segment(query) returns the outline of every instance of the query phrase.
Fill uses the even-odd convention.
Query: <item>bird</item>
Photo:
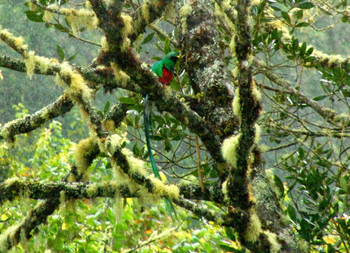
[[[173,77],[174,67],[176,63],[180,56],[179,52],[170,52],[162,59],[156,62],[150,69],[158,76],[158,81],[163,84],[163,88],[164,87],[169,85]],[[158,170],[152,153],[152,149],[150,137],[150,131],[152,128],[152,105],[148,99],[148,94],[146,94],[144,100],[144,123],[146,143],[151,164],[153,172],[156,178],[161,179],[160,175]],[[173,219],[173,213],[175,216],[177,218],[175,210],[173,205],[168,199],[164,198],[165,203],[168,211]]]
[[[174,67],[176,63],[180,56],[181,55],[177,52],[170,52],[162,59],[156,62],[151,68],[151,69],[158,77],[158,81],[164,85],[162,86],[168,86],[171,81],[173,77]]]

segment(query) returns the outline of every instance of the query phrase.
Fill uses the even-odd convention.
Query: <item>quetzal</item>
[[[168,85],[172,79],[173,75],[174,67],[179,57],[179,52],[172,52],[167,54],[164,58],[156,62],[151,68],[154,73],[159,77],[158,80],[164,86]],[[148,101],[148,94],[146,94],[144,101],[144,120],[145,130],[146,142],[151,163],[152,169],[156,177],[161,180],[159,172],[156,166],[152,152],[151,142],[150,137],[150,129],[152,129],[151,113],[152,105]],[[171,202],[164,198],[165,203],[169,213],[172,217],[173,212],[176,218],[176,213],[174,208]]]
[[[179,53],[177,52],[170,52],[162,59],[156,62],[151,68],[154,73],[159,77],[158,80],[161,83],[165,86],[169,84],[172,79],[173,75],[174,67],[176,63],[179,58]]]

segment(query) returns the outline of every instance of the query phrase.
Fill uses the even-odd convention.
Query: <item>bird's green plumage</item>
[[[174,67],[177,59],[179,57],[179,53],[177,52],[170,52],[162,59],[156,62],[151,68],[154,73],[161,77],[163,76],[163,66],[164,66],[169,70],[172,72],[174,71]]]
[[[145,131],[146,143],[148,151],[153,172],[158,179],[161,179],[153,156],[152,151],[150,136],[150,130],[152,130],[152,120],[151,122],[152,116],[151,105],[148,99],[148,94],[146,94],[144,101],[144,121]],[[163,77],[163,67],[164,67],[173,73],[175,64],[179,57],[179,52],[172,52],[167,54],[164,58],[154,64],[151,69],[159,78]],[[173,205],[168,199],[164,197],[165,204],[168,211],[171,217],[177,219],[176,213]],[[169,80],[167,76],[163,78],[167,80],[165,82],[159,81],[164,84],[168,84],[172,77],[172,73]]]

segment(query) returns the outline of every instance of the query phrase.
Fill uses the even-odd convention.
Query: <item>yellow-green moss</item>
[[[60,11],[62,14],[66,15],[66,18],[72,29],[73,34],[77,36],[79,32],[80,28],[85,27],[89,29],[93,29],[97,27],[99,21],[98,20],[93,11],[86,9],[81,9],[77,10],[75,9],[61,8]]]
[[[150,5],[149,1],[147,1],[143,3],[141,7],[141,9],[142,15],[146,23],[149,24],[150,22],[149,23],[150,18],[149,11],[149,5]]]
[[[38,67],[41,72],[44,73],[45,73],[53,62],[51,61],[53,60],[47,59],[49,58],[39,56],[35,56],[36,67]]]
[[[245,239],[250,242],[255,242],[258,238],[261,232],[263,232],[261,228],[261,223],[259,218],[256,213],[256,212],[253,208],[249,210],[250,215],[249,222],[247,228],[245,232]]]
[[[0,30],[0,38],[3,37],[5,38],[2,40],[7,40],[10,44],[16,48],[16,49],[25,51],[28,49],[28,45],[26,44],[24,44],[24,38],[20,36],[18,37],[15,36],[7,30],[6,29]]]
[[[164,196],[170,199],[178,199],[179,197],[179,189],[177,186],[173,185],[167,185],[157,178],[151,178],[151,180],[154,186],[154,194],[158,195],[159,196]]]
[[[305,240],[304,239],[300,239],[297,243],[298,249],[299,249],[301,253],[306,253],[310,252],[310,247],[309,243]]]
[[[233,111],[234,115],[238,117],[242,116],[241,115],[240,101],[239,92],[239,88],[236,88],[235,93],[235,95],[232,103]]]
[[[32,75],[33,76],[35,69],[36,64],[35,55],[34,51],[29,51],[26,55],[24,61],[26,68],[26,72],[30,79],[31,79]]]
[[[224,195],[224,199],[225,201],[229,200],[228,193],[227,185],[228,183],[228,179],[226,179],[222,185],[222,191]]]
[[[62,62],[61,67],[60,75],[69,79],[70,79],[70,82],[68,91],[70,95],[74,98],[79,95],[81,95],[86,101],[90,101],[93,96],[92,90],[86,85],[85,81],[81,75],[78,71],[72,69],[71,65],[67,62]],[[61,78],[56,79],[57,82],[62,85],[62,80],[60,80]]]
[[[19,228],[21,224],[17,224],[7,228],[6,231],[2,232],[0,236],[0,252],[8,252],[8,246],[10,245],[14,245],[16,244],[16,240],[15,235]]]
[[[109,49],[109,45],[105,36],[104,35],[101,39],[101,47],[102,51],[108,51]]]
[[[90,165],[91,165],[89,161],[88,160],[88,155],[92,150],[94,146],[95,142],[94,138],[90,137],[82,140],[76,145],[73,156],[74,161],[79,173],[84,181],[88,180],[88,175],[87,171]]]
[[[230,41],[229,47],[232,53],[232,56],[236,56],[236,45],[235,36],[232,36],[231,40]]]
[[[249,201],[252,203],[256,203],[256,198],[254,194],[254,188],[252,184],[253,183],[248,183],[247,189],[248,191],[249,196],[247,197],[249,197]],[[248,172],[251,173],[251,170]]]
[[[130,173],[139,173],[146,176],[147,174],[148,176],[148,172],[146,169],[146,165],[144,161],[134,157],[133,153],[128,149],[126,148],[121,149],[123,156],[124,154],[126,158],[129,165]]]
[[[126,85],[128,81],[130,78],[127,74],[118,67],[118,65],[113,62],[111,62],[111,67],[113,70],[115,76],[115,80],[118,82],[120,82],[124,85]]]
[[[7,188],[12,186],[13,184],[17,183],[21,183],[22,181],[17,177],[14,177],[10,178],[4,181],[5,188],[6,186]]]
[[[91,186],[90,184],[86,190],[88,197],[90,197],[90,198],[94,196],[96,196],[98,189],[98,184],[91,184]]]
[[[230,137],[225,139],[223,143],[221,148],[224,159],[234,167],[236,167],[237,159],[236,152],[241,134],[237,134],[239,135],[234,135]]]
[[[269,231],[264,231],[265,236],[266,235],[268,240],[270,244],[270,253],[276,253],[280,252],[281,246],[278,241],[277,239],[277,235],[276,234]]]
[[[103,128],[107,130],[107,131],[112,133],[113,132],[114,132],[116,128],[115,126],[115,122],[112,120],[103,120],[102,122]]]
[[[260,139],[261,133],[261,128],[256,122],[255,127],[255,134],[254,141],[256,145],[257,145]]]
[[[187,31],[187,17],[191,15],[193,10],[191,6],[188,4],[187,4],[182,7],[181,6],[180,13],[181,20],[182,26],[182,32],[184,35]]]
[[[260,5],[261,0],[252,0],[251,3],[251,5]]]
[[[261,100],[261,96],[262,98],[261,92],[257,89],[255,85],[253,85],[252,90],[252,95],[255,100],[255,101],[260,102]]]
[[[120,15],[120,16],[124,24],[124,27],[123,27],[121,32],[123,41],[121,47],[122,50],[125,50],[130,47],[130,43],[131,43],[129,38],[127,37],[132,33],[133,29],[133,25],[132,24],[133,20],[131,16],[123,14]]]
[[[116,134],[111,134],[113,135],[107,136],[109,137],[102,142],[99,143],[100,149],[111,154],[114,154],[117,148],[120,148],[124,141],[122,137],[120,135]]]
[[[224,10],[231,9],[232,8],[231,4],[231,0],[225,0],[221,2],[221,6]]]
[[[341,64],[344,60],[344,58],[340,55],[329,55],[329,65],[337,64]]]

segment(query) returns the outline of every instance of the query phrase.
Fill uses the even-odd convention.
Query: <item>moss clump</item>
[[[77,96],[82,96],[82,97],[85,101],[89,102],[93,96],[93,93],[91,89],[86,85],[85,81],[81,75],[78,71],[72,69],[72,68],[68,62],[65,62],[61,64],[61,70],[59,74],[64,78],[68,80],[70,80],[68,92],[74,100]],[[62,79],[58,76],[56,79],[57,82],[64,87],[65,87],[65,82],[59,79]]]
[[[79,32],[79,30],[83,27],[85,27],[89,29],[93,29],[97,27],[99,22],[94,12],[90,10],[86,9],[81,9],[77,10],[75,9],[61,8],[60,11],[62,14],[66,15],[66,18],[72,29],[73,34],[77,36]]]
[[[233,102],[232,101],[233,112],[235,116],[240,117],[241,115],[240,99],[239,94],[239,88],[236,88],[235,92],[235,96]]]
[[[173,199],[178,199],[179,197],[179,189],[177,186],[173,185],[167,185],[157,178],[152,178],[151,180],[153,184],[154,188],[154,194],[158,195],[159,196],[163,196],[169,198],[170,200]]]
[[[121,13],[120,17],[122,20],[124,24],[124,27],[123,27],[121,32],[123,41],[121,47],[122,50],[124,51],[130,47],[130,43],[131,43],[129,38],[128,37],[132,32],[133,31],[133,27],[132,22],[133,20],[131,16],[122,14]]]
[[[262,232],[260,219],[259,218],[257,215],[255,210],[254,209],[250,209],[249,214],[250,212],[249,222],[247,228],[245,232],[245,237],[244,235],[245,240],[249,241],[250,242],[255,242],[258,238],[261,232]]]
[[[187,17],[191,15],[193,10],[191,6],[187,4],[182,7],[181,6],[180,13],[181,20],[182,26],[182,32],[184,35],[187,31]]]
[[[26,72],[30,79],[31,79],[32,75],[33,76],[36,64],[35,56],[34,51],[29,51],[25,56],[24,62],[26,67]]]
[[[73,156],[75,163],[76,166],[78,170],[78,174],[82,176],[82,180],[88,180],[88,169],[91,164],[90,155],[94,148],[96,143],[93,137],[88,138],[80,141],[76,146]]]
[[[128,81],[130,78],[127,74],[118,67],[118,65],[113,62],[111,62],[111,67],[113,70],[115,76],[115,80],[118,82],[120,82],[124,85],[126,85]]]
[[[17,224],[19,225],[15,225],[8,228],[0,235],[0,252],[8,252],[8,248],[10,248],[10,246],[15,245],[18,239],[18,238],[16,235],[21,224]]]
[[[10,178],[4,181],[4,184],[6,188],[10,187],[14,184],[23,182],[17,177],[13,177],[11,178]]]
[[[127,148],[123,148],[122,150],[122,154],[125,155],[127,161],[129,166],[130,172],[131,173],[140,173],[140,174],[145,176],[148,175],[148,171],[146,169],[146,165],[144,161],[134,157],[133,153],[128,149]]]
[[[149,1],[147,1],[143,3],[141,7],[141,9],[142,15],[146,23],[149,24],[150,22],[149,23],[150,18],[149,11],[150,5]]]
[[[264,233],[267,237],[268,240],[270,244],[270,252],[272,253],[276,253],[280,252],[281,246],[278,242],[277,237],[277,235],[276,234],[269,231],[264,231]]]
[[[234,167],[236,167],[237,159],[236,152],[241,134],[237,134],[239,135],[234,135],[230,137],[225,139],[223,143],[221,148],[224,159]]]

